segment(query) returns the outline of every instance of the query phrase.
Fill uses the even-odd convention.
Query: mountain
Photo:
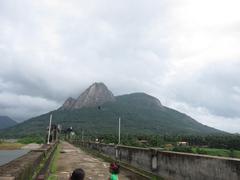
[[[108,90],[108,89],[105,84],[101,83],[95,83],[92,85],[81,94],[76,100],[71,97],[68,98],[60,109],[61,110],[67,110],[80,109],[84,107],[96,107],[101,105],[107,102],[114,102],[115,100],[115,98],[112,92]]]
[[[116,134],[118,130],[118,118],[121,117],[122,121],[121,120],[122,133],[129,134],[156,134],[179,135],[187,135],[192,134],[196,135],[219,134],[224,134],[225,132],[206,126],[198,122],[187,115],[170,108],[163,106],[157,98],[144,93],[135,93],[113,97],[113,95],[103,83],[94,83],[76,99],[68,98],[64,104],[57,110],[33,118],[6,130],[0,132],[0,136],[12,137],[29,135],[34,134],[46,134],[46,128],[49,122],[49,117],[52,112],[53,116],[53,123],[57,124],[61,124],[64,129],[72,126],[76,133],[80,133],[82,129],[87,134],[101,134],[112,133]]]
[[[63,103],[65,104],[61,105],[63,106],[58,109],[61,110],[68,110],[72,109],[74,105],[76,102],[76,100],[74,98],[70,97]]]
[[[7,116],[0,116],[0,129],[4,129],[15,125],[18,123],[16,122]]]

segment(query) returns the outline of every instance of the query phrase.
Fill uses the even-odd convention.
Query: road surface
[[[93,157],[88,154],[80,149],[66,142],[61,142],[60,147],[60,154],[57,160],[57,171],[56,175],[58,180],[69,180],[69,177],[72,171],[77,168],[81,168],[85,171],[86,175],[85,180],[108,180],[110,174],[109,171],[109,163],[102,160],[98,158]],[[121,171],[119,177],[120,180],[129,180],[131,179],[127,172]]]

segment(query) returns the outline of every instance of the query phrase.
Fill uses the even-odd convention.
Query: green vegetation
[[[227,157],[240,158],[240,135],[228,135],[214,136],[210,135],[206,136],[179,136],[157,135],[135,135],[123,134],[121,137],[121,144],[123,145],[141,147],[154,147],[177,152],[182,152],[208,155],[217,156]],[[118,144],[118,135],[106,134],[105,135],[85,136],[85,140],[90,141],[95,141],[97,138],[99,142],[109,144]],[[188,142],[188,146],[177,146],[177,142],[181,142],[182,141]],[[81,136],[76,136],[75,139],[81,139]]]
[[[195,136],[178,136],[180,137],[176,140],[179,141],[184,141],[188,142],[190,146],[206,146],[210,148],[225,149],[235,149],[240,150],[240,135],[236,134],[230,134],[228,135],[219,135]]]
[[[19,143],[24,144],[28,144],[32,143],[43,144],[44,143],[44,139],[40,136],[27,136],[29,137],[25,137],[18,140]]]
[[[15,125],[18,123],[16,122],[10,118],[6,116],[0,116],[0,125],[1,123],[0,129],[4,129]]]
[[[0,150],[14,150],[19,149],[24,145],[20,143],[16,143],[4,142],[2,141],[0,144]]]
[[[49,175],[48,180],[57,180],[56,171],[57,173],[57,159],[59,158],[60,150],[60,146],[59,144],[54,154],[53,159],[50,165],[50,177]]]
[[[0,150],[12,150],[19,149],[25,145],[28,144],[32,143],[36,143],[40,144],[44,143],[44,139],[42,137],[38,136],[28,136],[30,137],[25,137],[17,140],[17,142],[9,142],[6,140],[7,141],[1,140],[0,141]]]
[[[173,151],[182,152],[192,153],[197,154],[201,154],[214,156],[229,157],[236,158],[240,158],[240,152],[239,150],[235,150],[231,149],[231,150],[224,149],[208,148],[191,147],[189,146],[183,146],[181,147],[177,147],[173,148]]]
[[[44,142],[43,138],[42,138],[38,136],[28,136],[30,137],[25,137],[17,140],[17,142],[13,142],[9,141],[8,143],[7,139],[5,142],[4,140],[0,140],[0,150],[12,150],[19,149],[25,145],[28,144],[32,143],[36,143],[40,144],[44,143]]]
[[[192,149],[194,153],[203,154],[215,156],[229,157],[236,158],[240,158],[240,152],[239,150],[235,150],[231,149],[230,150],[224,149],[208,148],[192,148]]]
[[[240,150],[240,135],[210,135],[196,136],[190,135],[188,136],[184,135],[180,136],[162,135],[154,135],[134,134],[136,135],[128,134],[122,134],[121,137],[121,144],[130,146],[147,147],[160,147],[164,148],[167,144],[171,144],[173,146],[177,146],[177,142],[187,142],[189,146],[194,147],[204,147],[220,149],[231,149]],[[108,144],[110,143],[117,144],[118,142],[118,135],[114,134],[106,134],[102,135],[100,134],[98,135],[84,135],[84,140],[89,141],[95,141],[97,138],[100,142]],[[83,137],[79,136],[74,137],[80,139]],[[203,151],[202,154],[204,153]]]
[[[48,180],[57,180],[57,176],[51,175],[48,177]]]
[[[47,162],[50,157],[51,159],[51,152],[48,152],[48,153],[44,155],[43,159],[41,161],[38,165],[36,171],[35,169],[34,174],[33,177],[30,179],[36,179],[36,177],[45,165]],[[57,149],[54,149],[55,152],[53,153],[56,153]],[[55,147],[58,148],[58,147],[59,146]]]
[[[193,153],[194,153],[192,149],[192,147],[186,146],[177,146],[173,148],[173,151],[180,152]]]
[[[240,135],[233,135],[202,125],[187,115],[163,106],[159,106],[159,103],[152,97],[143,93],[134,93],[136,94],[125,95],[116,97],[116,101],[102,105],[101,107],[85,108],[77,110],[57,110],[31,119],[8,129],[0,131],[0,137],[5,138],[22,138],[18,141],[25,144],[34,142],[37,143],[43,143],[47,133],[46,129],[48,125],[50,113],[53,113],[53,123],[62,125],[63,129],[66,129],[71,126],[75,132],[79,139],[84,130],[84,140],[88,140],[95,141],[97,138],[100,142],[107,143],[111,143],[118,144],[118,139],[117,135],[118,131],[118,118],[121,117],[121,128],[122,132],[121,143],[128,146],[151,147],[163,148],[176,151],[232,157],[238,157],[238,150],[240,150]],[[182,148],[176,146],[178,141],[184,141],[188,143],[191,148]],[[215,149],[228,149],[225,151],[218,151]],[[209,150],[214,148],[216,151]],[[207,147],[211,149],[202,148],[204,147]]]
[[[31,119],[6,130],[0,131],[0,137],[18,137],[16,138],[35,135],[43,137],[46,135],[46,129],[48,125],[50,113],[53,113],[53,123],[62,125],[63,129],[65,129],[72,126],[75,132],[79,135],[83,129],[86,134],[94,135],[105,134],[117,134],[118,128],[118,118],[121,117],[122,121],[122,133],[132,135],[136,134],[157,135],[176,135],[180,134],[189,135],[197,135],[220,134],[228,134],[221,131],[202,125],[187,115],[163,106],[159,106],[158,102],[152,97],[143,93],[134,93],[136,94],[125,95],[116,97],[116,101],[102,105],[101,107],[85,108],[77,110],[57,110]]]

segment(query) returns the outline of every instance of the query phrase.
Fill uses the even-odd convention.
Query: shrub
[[[189,146],[176,146],[178,147],[174,147],[173,150],[174,151],[178,152],[182,152],[193,153],[193,151],[191,147]]]
[[[197,148],[196,151],[196,153],[201,154],[207,154],[209,153],[205,150],[200,148]]]
[[[39,136],[32,136],[28,137],[25,137],[18,140],[19,143],[26,144],[35,143],[39,144],[43,144],[44,142],[44,138],[43,138]]]

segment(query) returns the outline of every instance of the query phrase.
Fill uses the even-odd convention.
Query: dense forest
[[[165,147],[165,146],[170,144],[174,147],[175,146],[177,146],[178,142],[187,142],[187,146],[196,147],[221,148],[219,149],[233,149],[240,150],[240,135],[238,134],[226,135],[208,135],[204,136],[192,135],[174,136],[168,135],[148,135],[140,134],[136,135],[124,134],[122,135],[121,136],[121,144],[126,145],[132,146],[149,147]],[[96,141],[96,138],[99,142],[108,144],[110,143],[117,144],[118,142],[118,136],[113,134],[95,135],[86,134],[85,136],[84,134],[84,140],[87,141]],[[82,138],[81,134],[75,136],[75,138],[77,138],[82,139]]]
[[[136,135],[123,134],[121,137],[121,145],[150,148],[156,148],[160,150],[174,151],[178,152],[182,152],[207,155],[227,157],[240,158],[240,135],[236,134],[232,135],[216,135],[198,136],[194,135],[182,136],[158,135],[144,135],[142,134]],[[103,135],[84,135],[84,137],[77,135],[71,138],[78,139],[82,139],[85,141],[91,141],[100,143],[113,144],[118,144],[118,136],[111,134],[107,134]],[[179,143],[186,143],[183,145]]]

